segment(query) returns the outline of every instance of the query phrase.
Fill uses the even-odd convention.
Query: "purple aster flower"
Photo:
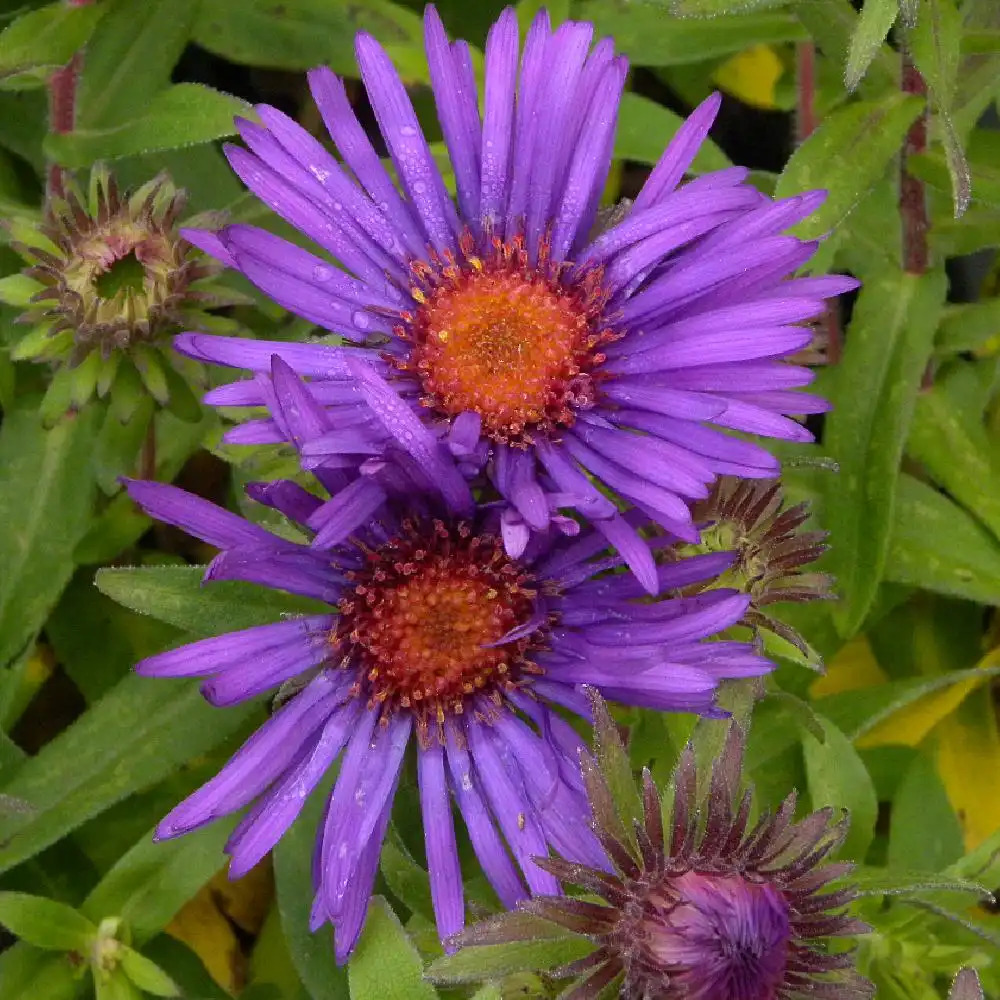
[[[581,741],[555,707],[588,717],[585,683],[626,704],[714,714],[713,695],[722,678],[758,676],[771,668],[750,646],[731,641],[703,642],[740,619],[748,597],[728,590],[651,602],[597,532],[536,534],[519,559],[504,552],[496,506],[470,510],[415,478],[388,456],[381,460],[382,502],[340,506],[338,533],[313,529],[324,501],[290,480],[258,485],[249,494],[285,514],[302,531],[303,542],[292,541],[168,484],[131,481],[128,492],[147,512],[219,548],[205,578],[248,580],[330,603],[329,614],[296,618],[204,640],[146,659],[137,668],[144,676],[203,676],[206,699],[224,707],[285,685],[278,709],[216,776],[171,812],[158,827],[159,837],[180,835],[225,814],[250,806],[227,844],[234,876],[248,871],[276,844],[333,761],[343,758],[317,842],[313,926],[334,923],[337,958],[345,959],[360,932],[406,747],[416,736],[419,786],[433,901],[442,939],[460,930],[465,919],[451,800],[455,801],[483,870],[506,906],[528,894],[558,892],[556,880],[531,859],[552,849],[599,869],[608,862],[588,823],[590,815],[578,762]],[[294,438],[308,438],[316,405],[307,387],[276,359],[279,411]],[[660,588],[677,588],[724,571],[733,557],[722,552],[662,564],[657,571]]]
[[[766,812],[751,826],[752,788],[739,795],[744,737],[736,724],[731,724],[723,751],[713,765],[707,803],[699,802],[693,746],[687,746],[673,777],[674,792],[667,810],[647,770],[641,788],[642,814],[628,831],[625,824],[633,818],[617,814],[608,780],[596,759],[584,754],[584,772],[598,836],[614,864],[613,873],[554,857],[538,859],[542,868],[590,893],[591,899],[538,897],[520,902],[518,911],[472,926],[456,942],[469,945],[497,944],[538,933],[537,917],[589,937],[596,945],[592,953],[560,971],[578,981],[561,995],[568,1000],[594,1000],[616,981],[625,1000],[788,1000],[808,997],[832,1000],[856,1000],[873,996],[873,985],[854,971],[855,956],[847,951],[830,952],[824,939],[863,934],[871,928],[843,911],[856,895],[849,887],[828,891],[830,883],[851,871],[851,863],[825,863],[847,834],[847,817],[836,822],[829,807],[794,823],[794,792],[775,813]],[[594,693],[595,745],[625,753],[603,701]]]
[[[228,147],[229,161],[248,188],[329,255],[323,258],[252,226],[233,225],[217,233],[191,232],[187,238],[242,273],[283,307],[367,349],[180,336],[176,347],[193,358],[265,372],[273,352],[322,385],[321,396],[340,414],[380,405],[386,393],[353,392],[358,356],[367,360],[373,382],[388,387],[466,462],[484,464],[495,490],[511,504],[511,540],[548,528],[560,509],[574,508],[608,538],[617,510],[601,487],[625,499],[676,536],[697,540],[688,504],[706,496],[715,476],[774,477],[779,463],[758,445],[730,431],[807,442],[811,434],[787,415],[824,411],[826,403],[799,391],[812,373],[789,360],[811,342],[808,322],[823,313],[825,299],[856,286],[853,280],[834,276],[791,279],[817,246],[782,233],[820,205],[822,191],[773,202],[746,183],[747,170],[733,168],[681,183],[719,108],[717,95],[706,100],[681,128],[623,219],[594,236],[600,198],[609,171],[617,111],[628,66],[606,38],[592,48],[592,25],[568,21],[553,32],[544,11],[532,23],[520,55],[516,14],[506,9],[487,36],[482,116],[468,45],[449,42],[432,5],[425,14],[426,45],[438,115],[455,175],[457,199],[450,198],[405,89],[382,47],[363,32],[355,43],[361,75],[400,184],[394,184],[348,102],[343,83],[325,68],[310,73],[312,93],[341,160],[279,110],[259,106],[260,123],[238,123],[247,148]],[[649,590],[656,582],[650,551],[618,523],[613,531],[631,535],[626,562]],[[209,395],[213,404],[244,405],[262,402],[250,385],[238,383]]]

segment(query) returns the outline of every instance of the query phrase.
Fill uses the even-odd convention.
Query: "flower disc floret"
[[[543,644],[545,630],[537,629],[520,638],[507,639],[508,635],[531,621],[538,583],[504,553],[501,541],[494,535],[477,533],[466,523],[446,524],[438,519],[432,523],[404,522],[401,533],[375,550],[364,548],[364,568],[347,574],[353,588],[338,605],[341,613],[332,639],[337,657],[349,658],[361,668],[356,690],[385,711],[409,709],[417,716],[417,732],[426,743],[429,725],[441,729],[447,714],[461,714],[468,699],[481,693],[497,703],[501,694],[517,689],[525,673],[539,673],[526,655]]]
[[[527,446],[537,434],[551,435],[574,424],[576,409],[592,407],[596,390],[593,369],[606,359],[600,348],[619,336],[602,318],[608,295],[601,286],[602,269],[590,267],[574,278],[569,265],[551,262],[548,243],[542,243],[538,260],[532,264],[522,235],[506,243],[496,236],[487,255],[477,257],[474,237],[467,233],[459,257],[411,265],[419,283],[411,290],[418,307],[396,329],[397,336],[412,343],[411,352],[397,363],[400,369],[414,373],[423,390],[422,403],[453,419],[466,411],[477,416],[485,436],[496,442]]]

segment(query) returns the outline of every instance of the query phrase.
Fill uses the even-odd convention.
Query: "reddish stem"
[[[49,128],[51,133],[62,134],[73,131],[75,119],[75,100],[77,83],[83,55],[78,51],[71,59],[67,65],[53,73],[49,81]],[[63,168],[56,163],[50,163],[48,169],[48,189],[49,197],[60,196],[64,193],[63,176]]]
[[[797,104],[796,127],[797,139],[800,144],[817,128],[815,106],[815,45],[811,40],[797,44]]]
[[[805,141],[815,130],[818,124],[815,105],[816,89],[816,52],[814,42],[808,41],[798,44],[796,49],[797,63],[797,96],[796,137],[799,144]],[[826,352],[827,362],[833,364],[839,361],[842,350],[842,340],[837,303],[827,303],[820,321],[826,334],[827,346]]]
[[[909,157],[925,152],[927,147],[927,103],[907,133],[902,152],[899,203],[902,226],[902,261],[904,270],[914,274],[923,274],[928,270],[929,262],[928,233],[928,217],[924,182],[908,172],[907,165]],[[908,53],[904,51],[902,57],[901,88],[904,93],[917,95],[927,100],[927,84],[913,63]]]
[[[78,51],[63,68],[53,73],[49,81],[49,131],[56,134],[64,134],[72,131],[75,123],[75,110],[76,90],[82,62],[82,52]],[[49,198],[64,195],[64,170],[58,163],[49,163],[47,175],[47,194]],[[93,0],[65,0],[68,7],[81,7],[89,5]]]

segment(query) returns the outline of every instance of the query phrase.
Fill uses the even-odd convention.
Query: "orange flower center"
[[[367,565],[353,575],[354,591],[341,605],[341,619],[333,641],[364,674],[356,692],[367,694],[370,704],[383,704],[387,712],[407,708],[417,716],[418,732],[425,740],[431,724],[440,727],[448,713],[461,713],[468,698],[481,693],[499,706],[501,691],[518,686],[524,674],[539,672],[524,656],[538,644],[537,634],[492,646],[532,616],[535,592],[531,578],[504,554],[501,542],[493,536],[474,534],[466,524],[450,527],[436,521],[432,526],[407,523],[402,534],[375,551],[366,550]]]
[[[420,307],[396,333],[413,343],[411,357],[401,366],[415,372],[424,389],[423,403],[452,416],[471,410],[481,417],[483,432],[494,440],[526,445],[537,432],[572,425],[575,408],[593,406],[595,390],[593,369],[605,359],[599,347],[618,336],[600,324],[606,298],[599,271],[593,269],[574,280],[565,280],[569,266],[550,262],[544,243],[536,263],[530,264],[522,239],[505,244],[495,239],[492,252],[485,259],[475,256],[470,241],[463,241],[463,259],[418,263],[413,269],[419,284],[411,290]]]

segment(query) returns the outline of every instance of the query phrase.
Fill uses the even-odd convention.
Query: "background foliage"
[[[839,602],[779,608],[828,664],[824,677],[785,657],[753,714],[748,773],[771,803],[798,787],[805,805],[850,808],[853,828],[843,854],[860,861],[865,913],[877,929],[862,946],[861,966],[889,1000],[942,997],[956,968],[977,965],[988,993],[1000,997],[1000,918],[974,887],[1000,888],[1000,687],[1000,276],[995,249],[1000,243],[1000,6],[989,0],[833,0],[552,0],[551,16],[592,20],[632,61],[607,200],[633,194],[690,107],[717,87],[727,95],[718,124],[694,169],[749,165],[761,189],[784,195],[823,186],[831,196],[800,234],[826,237],[815,267],[851,272],[864,282],[859,295],[823,320],[829,361],[819,388],[836,403],[817,448],[785,447],[787,493],[813,503],[816,523],[832,532],[828,568],[838,577]],[[133,950],[103,995],[116,998],[181,989],[188,997],[309,1000],[547,995],[545,970],[565,958],[565,942],[543,942],[530,954],[502,959],[479,992],[439,963],[434,986],[421,974],[441,953],[431,924],[427,881],[405,800],[382,857],[381,880],[362,943],[348,969],[335,969],[328,937],[307,932],[314,801],[268,864],[234,885],[219,873],[226,822],[176,842],[153,844],[150,830],[169,807],[212,772],[264,714],[264,707],[210,710],[192,683],[157,684],[131,675],[133,662],[181,639],[276,620],[287,608],[249,587],[226,583],[199,590],[197,569],[211,554],[151,523],[121,495],[115,476],[134,471],[137,446],[92,405],[45,428],[37,411],[50,374],[45,367],[11,360],[19,308],[0,306],[0,921],[14,932],[0,943],[0,992],[5,1000],[65,1000],[94,991],[83,955],[98,944]],[[302,71],[322,62],[351,78],[353,33],[366,28],[387,45],[412,90],[427,134],[439,137],[427,84],[418,0],[103,0],[85,5],[0,0],[0,210],[12,233],[39,220],[48,162],[75,169],[108,160],[126,186],[165,170],[189,193],[189,205],[294,235],[239,187],[218,147],[248,103],[265,100],[318,127]],[[157,412],[155,475],[237,505],[242,482],[278,471],[287,458],[223,447],[217,414]],[[694,720],[634,711],[619,718],[630,726],[632,762],[665,781]],[[251,336],[302,338],[310,330],[231,276],[224,281],[252,298],[228,314]],[[73,128],[48,128],[47,82],[83,49]],[[440,0],[448,30],[480,47],[501,3]],[[22,260],[0,245],[0,298],[12,298]],[[526,25],[540,4],[522,0],[517,12]],[[475,879],[468,895],[491,905]]]

